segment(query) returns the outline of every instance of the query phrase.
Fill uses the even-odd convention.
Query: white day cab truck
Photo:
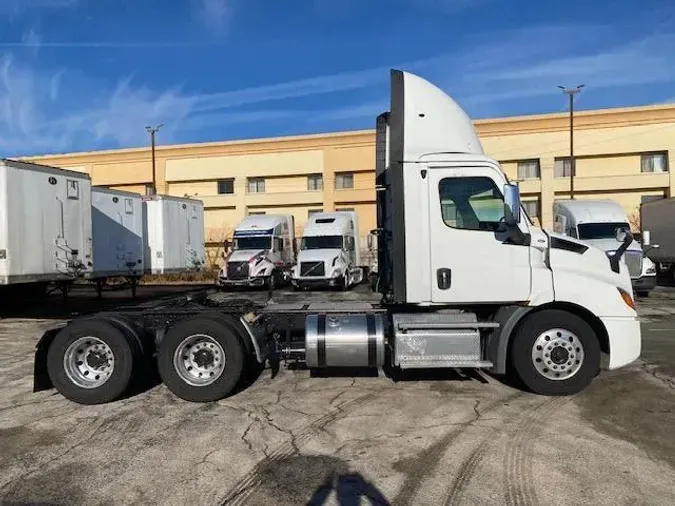
[[[609,199],[591,200],[555,200],[553,207],[554,231],[570,237],[576,238],[601,249],[610,257],[616,254],[618,245],[615,238],[617,229],[623,229],[630,230],[629,220],[621,205],[615,201]],[[644,253],[642,246],[634,239],[625,251],[623,257],[630,275],[634,293],[645,298],[656,285],[656,266]]]
[[[533,226],[522,209],[517,186],[510,184],[498,163],[485,155],[469,117],[448,95],[419,76],[395,70],[391,74],[391,111],[378,116],[376,158],[378,262],[380,303],[351,302],[337,303],[259,303],[244,300],[218,302],[203,295],[156,301],[156,305],[120,310],[84,317],[47,331],[36,346],[34,390],[54,387],[67,398],[82,403],[100,403],[121,397],[148,360],[156,360],[161,378],[168,389],[178,397],[195,402],[215,401],[231,394],[249,367],[288,358],[306,362],[308,368],[359,367],[402,369],[453,368],[481,368],[496,374],[515,373],[531,391],[546,395],[574,394],[586,388],[604,364],[612,370],[636,361],[641,351],[641,333],[633,299],[630,274],[620,259],[632,241],[630,233],[619,233],[621,244],[613,257],[579,240],[544,231]]]
[[[219,273],[216,284],[223,287],[230,286],[266,287],[271,288],[285,284],[290,280],[295,257],[294,246],[295,234],[294,219],[292,215],[249,215],[234,229],[232,243],[225,242],[225,250],[230,249],[229,253],[225,258],[225,263]]]
[[[317,213],[313,214],[304,227],[296,264],[292,272],[292,283],[295,288],[324,287],[339,288],[346,290],[352,286],[361,283],[364,275],[363,269],[360,265],[360,252],[358,240],[358,219],[355,211],[339,211]]]
[[[88,174],[4,158],[0,163],[0,298],[44,295],[49,283],[59,285],[65,293],[74,280],[90,274],[93,268],[92,248],[91,191],[91,181]]]

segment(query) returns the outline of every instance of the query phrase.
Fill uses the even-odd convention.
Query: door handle
[[[451,269],[447,268],[438,268],[437,271],[437,280],[438,288],[442,290],[448,290],[451,286]]]

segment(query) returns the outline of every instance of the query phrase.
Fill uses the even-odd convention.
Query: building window
[[[335,189],[350,189],[354,188],[354,178],[353,173],[342,173],[336,174],[335,185]]]
[[[555,159],[554,170],[554,177],[558,178],[567,177],[571,177],[572,173],[571,159],[569,157],[565,158],[561,158]]]
[[[323,191],[323,178],[321,174],[315,174],[307,176],[307,191]]]
[[[234,178],[229,178],[227,179],[217,180],[217,190],[218,194],[234,194]]]
[[[665,153],[652,153],[650,154],[645,154],[641,155],[641,172],[646,173],[661,173],[668,172],[667,157]]]
[[[527,160],[519,161],[517,165],[517,169],[518,179],[533,179],[540,178],[540,164],[538,159],[533,160]]]
[[[265,178],[248,178],[248,193],[261,193],[265,192]]]
[[[317,213],[322,213],[323,211],[323,209],[311,209],[309,210],[308,211],[308,218],[311,218],[311,216]]]
[[[522,201],[522,205],[525,211],[530,218],[534,223],[536,219],[539,223],[541,221],[540,214],[540,204],[539,200],[530,200],[526,201]]]

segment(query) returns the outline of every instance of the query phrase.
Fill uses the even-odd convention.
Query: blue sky
[[[301,0],[0,0],[0,156],[9,156],[139,146],[147,143],[146,125],[165,124],[158,136],[159,143],[194,142],[371,128],[377,114],[388,108],[388,69],[393,67],[416,72],[449,92],[475,118],[566,111],[566,99],[555,86],[587,84],[576,105],[580,109],[675,102],[675,3],[670,0],[581,0]]]

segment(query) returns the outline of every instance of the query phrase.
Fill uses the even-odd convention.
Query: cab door
[[[502,189],[494,180],[495,170],[489,167],[450,167],[446,168],[431,168],[428,172],[428,182],[430,233],[431,301],[435,303],[501,303],[527,301],[530,295],[531,279],[530,246],[514,244],[504,224],[504,205]],[[521,220],[520,226],[522,231],[527,234],[529,230],[525,221]]]

